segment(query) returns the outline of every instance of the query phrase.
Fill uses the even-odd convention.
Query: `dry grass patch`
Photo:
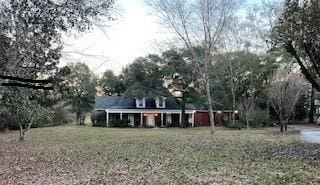
[[[251,131],[217,131],[215,136],[209,136],[209,129],[204,128],[196,129],[116,129],[68,126],[62,127],[33,129],[28,141],[22,143],[17,140],[17,133],[0,134],[0,183],[5,184],[119,184],[291,184],[315,184],[320,183],[319,174],[319,168],[314,161],[319,159],[319,152],[312,152],[314,148],[318,151],[320,145],[310,145],[310,147],[301,147],[297,150],[308,150],[311,157],[305,157],[303,152],[290,152],[294,146],[309,146],[300,143],[298,133],[292,133],[285,135],[270,131],[259,130]]]

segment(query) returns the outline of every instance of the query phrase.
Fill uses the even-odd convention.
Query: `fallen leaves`
[[[298,140],[299,136],[295,133],[285,136],[279,135],[269,131],[218,131],[214,137],[210,136],[206,129],[113,129],[67,126],[69,127],[59,127],[34,129],[29,141],[22,143],[13,139],[16,133],[12,133],[0,135],[0,184],[144,184],[281,184],[285,183],[300,184],[316,184],[319,180],[319,146],[300,143]]]

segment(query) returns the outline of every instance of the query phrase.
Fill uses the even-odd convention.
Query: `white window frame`
[[[164,97],[160,97],[156,98],[156,107],[159,108],[165,108],[166,106],[166,98]],[[160,98],[162,102],[162,106],[160,106]]]
[[[146,101],[145,100],[147,99],[143,98],[136,98],[136,107],[139,108],[145,108],[146,104]]]

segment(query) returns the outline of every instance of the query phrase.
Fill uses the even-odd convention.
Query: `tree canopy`
[[[71,105],[71,111],[76,113],[77,121],[80,124],[84,124],[85,114],[89,112],[93,109],[94,103],[94,99],[96,91],[96,79],[93,74],[90,70],[87,65],[80,63],[70,64],[68,66],[71,72],[67,77],[64,82],[67,89],[66,95],[67,99],[67,103]]]
[[[137,58],[134,62],[126,67],[123,71],[123,76],[127,89],[124,94],[127,96],[139,98],[146,97],[154,97],[163,96],[167,95],[167,91],[163,86],[164,82],[164,78],[163,73],[161,68],[158,64],[161,60],[159,56],[155,55],[147,55],[149,56]]]
[[[106,70],[101,78],[100,77],[99,84],[102,89],[103,93],[109,96],[115,95],[119,96],[123,94],[124,93],[126,89],[123,78],[123,75],[118,75],[120,76],[115,75],[112,70]]]
[[[296,0],[285,0],[285,6],[284,11],[277,25],[274,29],[274,42],[275,46],[279,46],[283,47],[293,56],[300,67],[301,71],[311,84],[320,92],[320,62],[319,64],[320,56],[320,5],[319,1],[313,1],[306,0],[302,1]]]
[[[59,70],[57,66],[61,55],[61,50],[63,46],[60,35],[64,32],[71,32],[73,30],[83,32],[91,28],[93,21],[99,21],[103,17],[111,18],[110,10],[114,2],[113,0],[99,0],[95,1],[77,0],[63,0],[59,1],[51,0],[45,0],[41,1],[35,0],[10,0],[0,2],[0,63],[1,65],[0,78],[10,80],[1,84],[7,86],[18,86],[30,88],[34,88],[53,89],[45,86],[49,83],[54,82],[55,75]],[[40,79],[46,79],[41,81]]]

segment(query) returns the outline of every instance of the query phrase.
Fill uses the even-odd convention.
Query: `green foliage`
[[[80,32],[84,32],[92,27],[92,22],[102,20],[103,17],[111,19],[110,10],[115,2],[112,0],[99,0],[95,1],[77,0],[44,0],[40,1],[36,0],[14,0],[9,1],[0,1],[0,73],[8,75],[19,75],[19,77],[29,79],[47,78],[54,79],[57,72],[59,71],[57,66],[60,58],[63,44],[61,38],[63,32],[67,32],[72,30],[76,30]]]
[[[309,105],[308,96],[307,97],[304,93],[299,99],[295,107],[295,110],[294,117],[296,120],[300,120],[301,121],[305,119],[306,118],[307,118],[308,113],[308,109]]]
[[[266,127],[271,126],[272,120],[271,120],[269,112],[266,110],[265,110],[258,109],[254,111],[252,115],[252,119],[249,123],[250,127],[257,128]]]
[[[241,121],[237,120],[235,120],[234,124],[232,120],[229,121],[227,121],[223,122],[223,126],[226,128],[240,130],[245,127],[243,123]]]
[[[320,54],[319,56],[320,48],[320,34],[319,30],[320,24],[320,6],[319,1],[315,0],[311,1],[285,0],[284,11],[277,25],[273,30],[273,42],[275,48],[280,47],[284,47],[295,59],[298,64],[299,64],[301,71],[314,87],[319,91],[320,89],[320,77],[319,64]]]
[[[114,75],[113,71],[109,70],[106,70],[108,71],[105,71],[102,77],[99,81],[99,84],[105,94],[110,96],[115,95],[119,96],[123,94],[125,92],[126,88],[125,83],[124,85],[123,75],[118,76]]]
[[[75,113],[76,113],[78,123],[82,125],[84,120],[83,117],[84,115],[92,110],[94,105],[94,98],[96,91],[95,87],[96,87],[96,80],[93,74],[90,70],[87,65],[79,63],[75,63],[77,64],[69,64],[68,67],[69,67],[71,72],[67,77],[64,82],[64,85],[68,88],[66,93],[67,101],[68,104],[71,105],[71,111]]]
[[[30,90],[18,88],[9,88],[11,89],[7,89],[3,95],[3,103],[7,110],[13,118],[15,120],[16,120],[18,124],[9,125],[12,127],[10,128],[16,128],[17,126],[21,126],[21,128],[29,130],[28,129],[29,126],[30,128],[33,124],[42,119],[46,119],[51,120],[53,113],[51,110],[40,104],[35,96],[35,94],[34,90]]]
[[[149,55],[146,57],[141,57],[136,59],[133,63],[126,67],[123,71],[123,75],[127,89],[124,94],[127,96],[135,98],[149,97],[154,98],[152,97],[164,96],[169,93],[167,91],[163,86],[164,82],[163,74],[161,69],[157,64],[161,59],[156,55]]]
[[[0,112],[0,131],[6,131],[8,129],[12,129],[14,128],[18,129],[19,127],[19,126],[16,119],[15,118],[9,111],[4,108],[2,108]]]
[[[194,103],[197,98],[194,97],[199,97],[201,93],[200,93],[199,89],[200,85],[201,77],[195,69],[194,65],[190,59],[188,59],[188,53],[184,50],[171,49],[166,51],[161,54],[161,65],[164,76],[166,83],[166,87],[169,92],[173,93],[172,95],[173,97],[175,92],[180,92],[182,97],[179,97],[179,103],[181,104]]]
[[[124,120],[115,120],[110,122],[112,128],[113,127],[126,128],[130,127],[129,123],[131,122],[127,120],[122,119]]]
[[[106,127],[106,113],[103,111],[93,111],[91,115],[91,120],[93,128],[94,127]]]
[[[52,115],[50,118],[45,117],[37,121],[32,127],[45,127],[56,126],[65,124],[70,123],[74,120],[69,110],[65,107],[60,105],[61,106],[56,106],[52,108],[51,107]]]
[[[264,56],[260,56],[253,53],[242,51],[237,52],[227,53],[216,56],[217,61],[213,67],[215,68],[212,75],[219,80],[214,83],[219,83],[222,89],[216,88],[212,91],[219,93],[223,96],[228,93],[231,100],[230,90],[231,80],[234,85],[236,97],[239,100],[250,96],[255,98],[263,96],[266,88],[271,77],[275,69],[277,69],[278,65],[275,58],[268,55]]]

